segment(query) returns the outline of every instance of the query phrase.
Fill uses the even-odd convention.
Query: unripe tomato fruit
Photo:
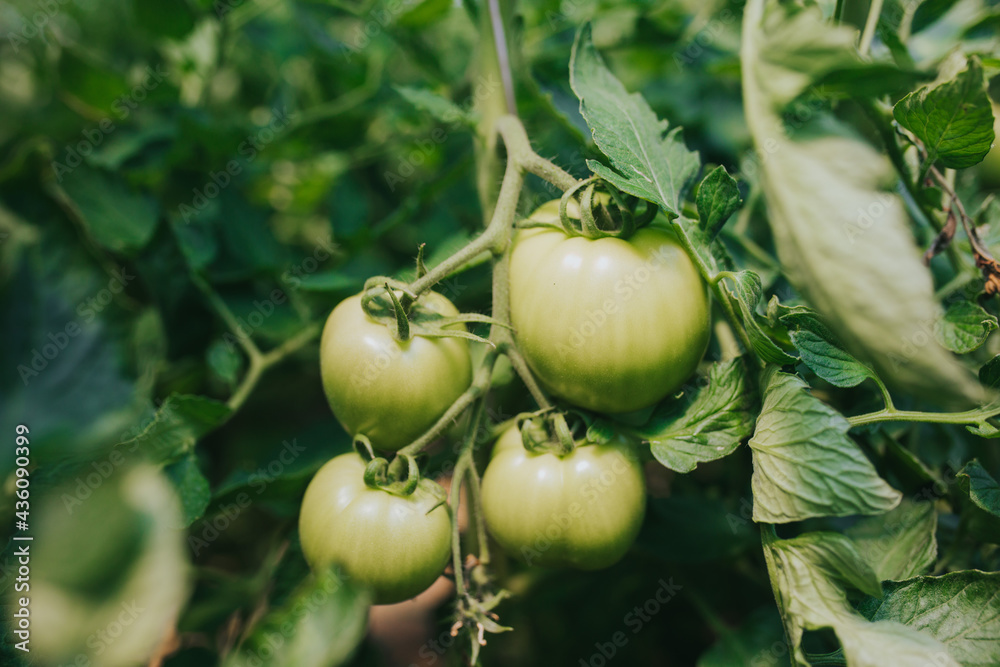
[[[299,520],[300,539],[305,559],[314,570],[334,565],[340,566],[347,576],[373,590],[375,603],[382,604],[398,602],[412,597],[429,587],[443,572],[451,554],[451,533],[450,510],[446,504],[441,504],[427,485],[435,485],[433,481],[422,479],[412,495],[400,496],[366,485],[363,478],[366,463],[355,452],[331,458],[317,473],[306,489]]]
[[[586,570],[600,569],[612,565],[623,557],[637,536],[645,514],[645,483],[642,467],[628,442],[620,438],[605,444],[582,444],[564,458],[551,453],[532,453],[523,447],[520,431],[514,426],[504,432],[496,444],[482,481],[482,509],[489,532],[506,551],[531,565],[568,566]]]
[[[695,370],[707,348],[710,330],[710,310],[706,284],[671,230],[645,226],[626,240],[615,238],[590,239],[581,236],[571,237],[559,229],[544,227],[517,231],[510,263],[510,314],[518,345],[541,384],[552,393],[577,406],[605,413],[629,412],[650,406],[677,389]],[[558,202],[550,202],[531,215],[532,220],[558,220]]]
[[[375,449],[395,451],[407,445],[425,432],[470,385],[472,373],[468,342],[464,339],[414,336],[403,342],[397,341],[390,328],[368,316],[361,306],[361,294],[346,299],[336,306],[328,318],[322,334],[320,349],[321,374],[326,395],[334,414],[349,434],[366,434]],[[459,312],[445,296],[429,291],[418,300],[423,308],[443,316],[455,316]]]

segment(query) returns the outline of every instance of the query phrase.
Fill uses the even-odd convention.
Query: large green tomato
[[[671,231],[652,227],[642,228],[628,239],[570,237],[561,230],[543,227],[520,230],[515,237],[510,266],[510,296],[511,318],[518,345],[543,387],[576,406],[607,413],[627,412],[650,406],[675,390],[694,372],[707,347],[710,329],[708,293],[698,271]],[[531,215],[534,220],[558,218],[558,202],[550,202]]]
[[[320,349],[321,372],[325,392],[335,416],[351,435],[365,434],[376,449],[395,451],[407,445],[425,432],[470,385],[472,373],[468,342],[464,339],[414,336],[404,342],[396,341],[390,328],[368,316],[361,307],[361,294],[344,299],[331,313],[323,330]],[[419,304],[429,311],[445,316],[455,316],[459,312],[448,299],[434,291],[420,297]]]
[[[302,504],[299,522],[301,544],[306,559],[313,569],[320,569],[334,564],[340,566],[349,577],[373,590],[376,604],[388,604],[408,599],[428,588],[443,572],[451,554],[451,532],[450,511],[446,503],[441,505],[428,485],[436,485],[433,481],[422,479],[416,490],[410,496],[397,496],[383,490],[368,487],[364,482],[365,463],[355,452],[333,458],[319,470],[307,488]]]
[[[523,447],[520,431],[516,426],[506,431],[497,442],[482,481],[482,507],[488,530],[508,553],[518,556],[529,565],[570,566],[587,570],[600,569],[611,565],[623,557],[639,532],[645,512],[645,482],[642,468],[629,443],[619,439],[603,445],[582,444],[567,456],[560,457],[552,453],[531,453]]]

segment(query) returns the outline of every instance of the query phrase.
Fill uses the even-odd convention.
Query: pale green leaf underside
[[[928,502],[918,503],[905,499],[898,507],[888,513],[863,519],[846,531],[846,535],[854,542],[858,551],[873,569],[880,580],[902,580],[925,573],[935,562],[937,550],[935,532],[937,524],[937,515],[933,504]]]
[[[957,667],[958,663],[948,655],[947,649],[931,635],[892,621],[870,622],[853,610],[844,591],[849,587],[877,596],[881,591],[876,573],[867,564],[849,539],[837,533],[809,533],[789,540],[765,539],[765,557],[792,650],[793,665],[810,665],[800,645],[803,631],[832,628],[841,644],[848,664],[852,667],[882,667],[889,665],[904,667],[925,667],[929,664],[944,667]],[[933,655],[938,662],[928,662]]]
[[[979,399],[982,392],[977,382],[949,353],[927,337],[926,323],[935,321],[939,314],[930,273],[924,265],[908,225],[902,200],[885,189],[897,180],[885,157],[832,121],[794,138],[787,135],[779,110],[789,95],[796,95],[845,57],[852,58],[855,32],[847,27],[835,28],[824,22],[818,9],[790,10],[764,0],[752,0],[744,13],[742,63],[745,116],[758,151],[762,154],[762,182],[778,253],[789,279],[831,326],[850,352],[864,362],[871,362],[880,376],[911,392]]]
[[[901,495],[880,478],[870,461],[847,434],[850,425],[843,416],[806,391],[807,386],[798,376],[772,371],[764,382],[764,402],[753,437],[749,441],[753,456],[752,488],[754,497],[753,518],[757,522],[784,523],[820,516],[842,516],[854,514],[878,514],[892,509],[899,503]]]

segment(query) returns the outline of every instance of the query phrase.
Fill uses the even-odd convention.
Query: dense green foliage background
[[[165,666],[248,664],[247,646],[268,664],[267,631],[290,619],[297,631],[277,633],[333,665],[461,664],[465,643],[447,652],[450,605],[445,602],[374,623],[365,637],[365,593],[333,581],[319,605],[301,604],[306,567],[297,545],[296,517],[304,486],[321,463],[351,446],[322,397],[315,334],[332,307],[376,274],[410,277],[418,245],[426,243],[431,266],[481,230],[499,175],[473,125],[502,93],[480,30],[482,5],[434,0],[357,3],[320,0],[16,0],[0,7],[0,438],[13,444],[15,424],[31,429],[34,609],[62,586],[89,601],[60,617],[35,614],[29,664],[138,664],[160,649]],[[495,564],[500,584],[514,595],[497,610],[513,632],[488,636],[484,665],[666,665],[787,664],[788,651],[751,510],[751,451],[745,446],[684,476],[651,464],[650,505],[642,536],[627,558],[607,571],[588,573],[523,568],[501,557]],[[594,43],[628,91],[640,91],[658,116],[682,127],[687,146],[741,179],[747,205],[721,238],[738,266],[759,272],[766,295],[797,299],[776,260],[754,169],[744,170],[751,141],[743,114],[739,52],[743,6],[722,1],[616,2],[568,0],[509,6],[518,111],[536,150],[581,178],[597,152],[567,79],[571,47],[578,27],[592,20]],[[910,501],[937,501],[938,574],[954,569],[1000,570],[994,517],[962,512],[955,475],[972,457],[1000,478],[998,447],[956,426],[929,425],[870,428],[858,437],[883,476]],[[985,0],[920,4],[909,71],[869,79],[896,98],[934,76],[936,64],[959,41],[997,57],[997,5]],[[489,266],[483,263],[445,282],[440,289],[465,312],[489,308]],[[533,407],[512,372],[498,375],[490,408],[493,423]],[[814,393],[847,413],[877,409],[872,391],[836,387],[813,377]],[[959,172],[958,188],[978,206],[998,179],[980,168]],[[253,363],[244,346],[250,337],[269,361],[251,394],[232,399]],[[4,531],[14,524],[14,456],[1,456]],[[851,526],[852,518],[817,518],[780,528],[781,536]],[[837,643],[828,630],[806,637],[811,653],[834,651]],[[523,211],[554,195],[538,181],[530,180]],[[11,541],[0,574],[9,594],[17,576]],[[846,2],[845,22],[864,23],[867,4]],[[19,665],[10,624],[0,662]],[[434,450],[429,469],[447,471],[448,445]],[[912,9],[891,0],[883,11],[887,26],[896,13]],[[917,224],[918,240],[926,246],[937,231]],[[831,101],[804,99],[806,117]],[[171,510],[170,485],[181,493],[182,509]],[[846,102],[839,115],[854,120],[862,114]],[[998,351],[994,337],[979,354],[986,360]],[[900,407],[928,407],[903,394]],[[121,611],[124,598],[146,611]],[[955,276],[935,263],[941,282]],[[458,107],[433,110],[443,97]]]

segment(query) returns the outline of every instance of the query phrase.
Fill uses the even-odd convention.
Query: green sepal
[[[416,278],[418,279],[426,275],[428,271],[424,261],[426,243],[421,243],[418,247],[418,253],[416,259]]]
[[[569,236],[583,236],[590,239],[609,238],[629,238],[640,228],[649,224],[655,218],[658,208],[654,203],[632,197],[621,191],[599,177],[594,176],[579,182],[573,187],[564,192],[560,200],[559,209],[560,228]],[[572,216],[569,211],[569,203],[579,195],[579,216]],[[636,215],[634,209],[640,201],[645,201],[641,215]],[[532,225],[530,219],[525,226],[555,226],[550,223],[540,223]],[[617,220],[609,208],[612,203],[619,214]],[[597,193],[598,186],[604,188],[608,193]]]
[[[354,436],[352,446],[356,452],[364,461],[369,462],[376,458],[373,447],[369,439],[366,435],[358,433]]]
[[[364,474],[364,481],[367,486],[374,489],[379,489],[398,496],[408,496],[413,494],[421,484],[422,480],[417,462],[414,456],[406,454],[397,454],[391,462],[382,457],[377,457],[368,462]]]

